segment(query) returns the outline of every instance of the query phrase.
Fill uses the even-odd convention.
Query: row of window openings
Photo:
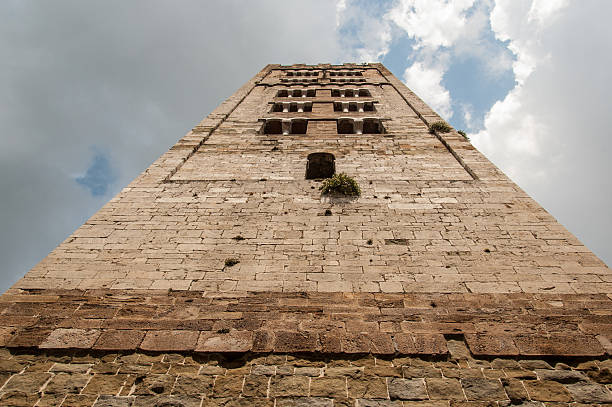
[[[367,89],[331,89],[331,97],[371,97],[371,92]],[[316,97],[316,89],[282,89],[277,92],[277,97]]]
[[[332,82],[336,82],[340,83],[345,82],[366,82],[366,79],[360,78],[355,79],[353,78],[334,78],[329,80]]]
[[[363,76],[363,75],[361,71],[329,71],[329,76],[333,77],[334,76]]]
[[[379,119],[375,118],[340,118],[336,121],[338,134],[381,134],[385,132],[384,127]],[[285,135],[292,134],[306,134],[308,123],[308,119],[266,119],[263,126],[263,134],[281,134]]]
[[[306,77],[313,76],[319,76],[320,71],[285,71],[285,75],[289,77],[296,76],[308,76]]]
[[[315,79],[301,79],[289,78],[291,79],[285,78],[281,78],[281,82],[296,82],[294,83],[302,82],[306,82],[315,83],[319,80]]]
[[[320,72],[318,71],[310,71],[285,71],[285,76],[290,77],[300,77],[302,76],[309,77],[311,76],[318,77]],[[339,76],[363,76],[363,73],[360,71],[328,71],[330,77]]]
[[[334,112],[370,112],[375,111],[374,102],[334,102]],[[273,104],[271,112],[312,112],[312,102],[278,102]]]

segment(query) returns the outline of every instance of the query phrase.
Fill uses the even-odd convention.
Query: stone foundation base
[[[218,354],[67,351],[49,351],[0,348],[0,406],[83,406],[106,407],[143,406],[150,407],[261,406],[504,406],[513,404],[535,406],[595,405],[612,403],[612,360],[588,358],[527,359],[523,358],[474,358],[462,340],[448,340],[449,354],[436,357],[411,357],[360,355],[258,354],[248,353]]]

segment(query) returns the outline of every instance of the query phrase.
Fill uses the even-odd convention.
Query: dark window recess
[[[371,96],[370,91],[366,89],[361,89],[358,91],[358,95],[361,97],[367,97]]]
[[[307,120],[295,119],[297,120],[292,120],[291,125],[291,134],[306,134],[307,126]]]
[[[312,89],[308,90],[307,91],[306,96],[309,97],[315,97],[316,95],[316,90]]]
[[[270,111],[271,112],[312,112],[312,102],[295,102],[293,103],[285,102],[283,103],[274,103]]]
[[[363,133],[366,134],[379,134],[384,133],[384,131],[381,122],[377,119],[364,119],[363,124]]]
[[[334,111],[339,112],[370,112],[375,110],[373,102],[334,102]]]
[[[295,97],[301,97],[302,95],[302,90],[295,90],[295,88],[292,92],[292,96]]]
[[[353,134],[355,133],[353,120],[349,119],[339,119],[337,123],[337,130],[338,134]]]
[[[277,93],[277,97],[288,97],[288,91],[286,90],[279,90]]]
[[[310,153],[307,158],[306,179],[317,179],[328,178],[333,176],[335,172],[335,158],[333,154],[327,153]]]
[[[282,125],[280,120],[268,120],[264,123],[263,132],[265,134],[282,134]]]

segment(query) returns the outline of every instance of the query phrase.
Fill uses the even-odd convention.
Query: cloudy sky
[[[607,234],[612,228],[612,182],[610,110],[612,51],[612,27],[604,16],[612,15],[611,0],[509,0],[283,1],[156,1],[152,0],[44,1],[2,0],[0,10],[0,291],[4,291],[213,109],[267,63],[382,62],[457,129],[464,129],[478,148],[608,264],[612,264],[612,247]]]

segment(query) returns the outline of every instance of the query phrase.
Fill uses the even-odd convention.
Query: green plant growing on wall
[[[429,126],[429,132],[433,134],[435,132],[443,133],[447,133],[451,131],[452,129],[450,125],[443,121],[438,121],[431,123]]]
[[[360,196],[361,190],[359,186],[355,180],[351,177],[343,173],[334,174],[331,178],[325,179],[320,187],[321,193],[325,195],[328,194],[339,194],[347,196]]]
[[[457,133],[464,137],[464,138],[466,141],[470,141],[470,140],[466,133],[462,130],[458,130]]]

